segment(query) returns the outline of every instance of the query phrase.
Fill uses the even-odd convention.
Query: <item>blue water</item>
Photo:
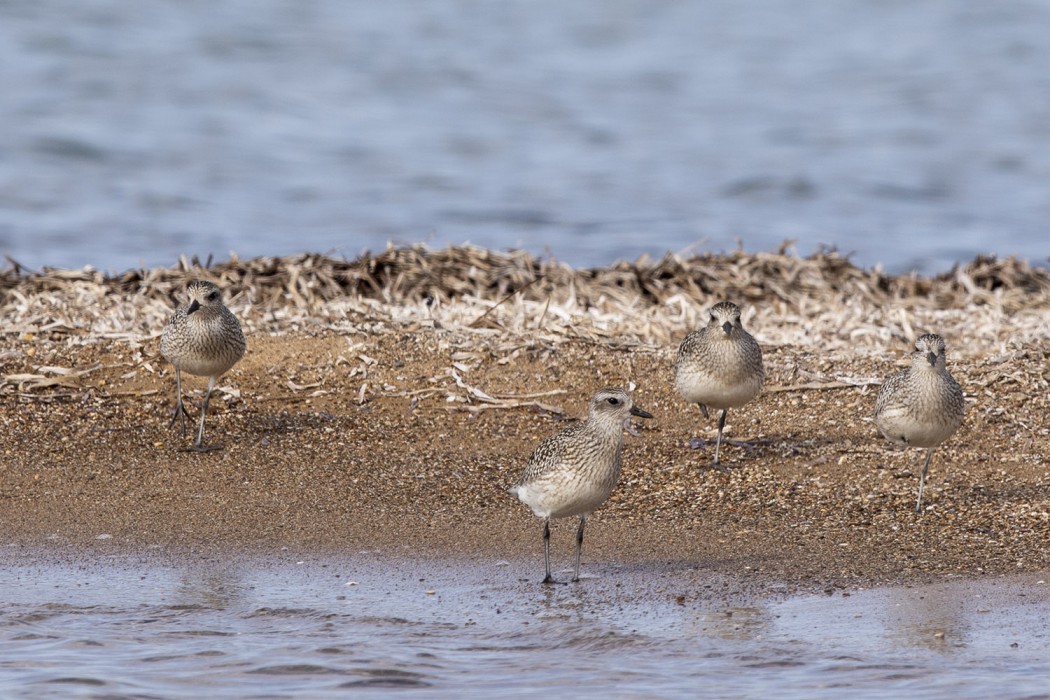
[[[91,697],[332,698],[397,692],[412,697],[689,697],[867,698],[982,698],[1045,697],[1050,666],[1046,584],[1035,580],[963,582],[828,595],[754,594],[693,564],[647,567],[592,563],[580,584],[551,587],[537,582],[535,562],[405,560],[369,552],[346,559],[297,560],[286,552],[257,560],[173,561],[99,557],[58,564],[11,552],[0,567],[0,696],[7,698]]]
[[[581,266],[681,250],[771,250],[790,237],[806,255],[824,243],[852,253],[856,263],[935,272],[980,253],[1015,254],[1045,265],[1050,188],[1050,4],[1012,0],[972,3],[841,0],[814,3],[668,0],[560,0],[457,1],[231,0],[215,3],[168,0],[9,0],[0,6],[0,251],[32,267],[93,265],[106,270],[174,263],[178,255],[251,256],[316,251],[351,257],[393,243],[474,243],[498,249],[521,247]]]

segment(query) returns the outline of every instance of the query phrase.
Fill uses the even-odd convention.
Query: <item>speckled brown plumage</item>
[[[565,429],[541,442],[533,453],[521,478],[509,490],[544,520],[545,583],[552,582],[549,553],[550,518],[580,516],[573,581],[578,581],[584,528],[588,515],[608,499],[619,478],[622,460],[624,422],[632,415],[651,419],[651,414],[635,406],[629,393],[621,388],[610,387],[599,390],[590,401],[588,420]]]
[[[240,360],[246,350],[246,342],[239,322],[232,312],[223,304],[220,289],[210,281],[196,280],[187,286],[188,302],[178,307],[169,320],[162,334],[160,345],[162,355],[174,366],[176,373],[177,399],[172,423],[181,418],[183,430],[185,434],[185,411],[181,386],[181,371],[208,377],[209,382],[201,412],[200,424],[193,450],[208,450],[202,443],[206,413],[211,393],[218,379]]]
[[[718,465],[721,440],[728,409],[742,406],[761,394],[764,382],[764,372],[761,350],[757,342],[742,326],[740,307],[730,302],[720,302],[712,307],[707,325],[689,334],[680,345],[675,365],[675,385],[681,395],[689,402],[698,404],[706,419],[709,407],[720,411],[715,454],[713,464]]]
[[[927,453],[920,477],[919,491],[915,510],[920,513],[924,485],[934,449],[956,432],[963,422],[965,411],[965,402],[962,389],[946,368],[946,343],[940,335],[927,334],[917,337],[910,367],[892,376],[882,385],[876,401],[875,421],[881,433],[892,442],[903,445],[927,448]]]

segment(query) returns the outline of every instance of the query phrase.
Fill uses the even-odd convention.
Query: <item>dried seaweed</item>
[[[1047,310],[1050,306],[1050,272],[1019,259],[981,257],[937,276],[889,275],[878,268],[861,269],[832,249],[805,258],[787,253],[787,245],[777,252],[683,255],[669,253],[655,261],[645,257],[601,268],[579,269],[521,251],[499,252],[465,245],[436,250],[419,245],[394,248],[348,260],[312,254],[219,262],[182,258],[176,267],[131,270],[110,276],[93,269],[29,271],[12,261],[0,274],[0,317],[4,333],[106,337],[137,342],[156,337],[188,279],[208,278],[226,290],[227,301],[251,331],[349,330],[389,325],[422,330],[433,329],[534,336],[547,343],[570,337],[615,344],[665,344],[703,321],[702,311],[717,300],[731,299],[745,307],[745,320],[762,341],[777,343],[806,343],[818,338],[831,345],[882,348],[929,328],[960,339],[978,336],[981,348],[1004,350],[1006,341],[1035,342],[1048,338]]]

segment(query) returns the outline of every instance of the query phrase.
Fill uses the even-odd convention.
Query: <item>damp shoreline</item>
[[[541,560],[540,522],[506,493],[540,440],[584,415],[588,399],[601,385],[624,385],[655,418],[626,439],[622,483],[589,523],[583,567],[681,562],[802,593],[1034,573],[1050,570],[1050,507],[1047,352],[1050,276],[1017,260],[981,258],[938,277],[888,276],[827,252],[803,259],[786,253],[675,256],[582,271],[522,254],[460,248],[432,251],[417,245],[345,262],[314,254],[132,272],[112,278],[82,271],[0,274],[0,417],[7,437],[0,464],[0,524],[8,547],[97,553],[157,550],[183,554],[294,551],[333,553],[377,548],[405,554]],[[174,394],[174,375],[158,353],[158,334],[188,278],[215,279],[246,330],[249,352],[222,381],[209,411],[207,437],[224,447],[207,455],[182,452],[189,440],[167,426]],[[724,297],[742,305],[745,325],[763,347],[768,382],[761,397],[730,415],[726,434],[750,447],[727,446],[724,469],[710,469],[715,426],[677,396],[671,381],[676,344]],[[961,430],[935,452],[922,515],[912,513],[921,451],[895,449],[879,437],[871,419],[878,384],[904,364],[914,336],[929,330],[947,338],[949,368],[965,389],[968,416]],[[569,560],[573,524],[555,522],[552,556]],[[198,399],[205,382],[189,378],[186,388]]]
[[[213,697],[239,697],[255,691],[281,697],[328,697],[402,689],[424,697],[463,693],[535,694],[572,691],[585,681],[589,691],[713,697],[765,695],[774,691],[785,697],[829,697],[847,687],[862,697],[875,697],[897,688],[922,696],[985,697],[991,694],[1019,697],[1043,692],[1050,641],[1042,624],[1050,610],[1046,581],[1028,575],[812,594],[764,593],[691,564],[644,567],[610,563],[594,566],[573,585],[541,585],[530,561],[477,557],[405,557],[370,550],[323,558],[283,550],[266,555],[190,560],[138,555],[94,556],[64,560],[47,551],[3,553],[1,578],[5,618],[17,622],[0,633],[0,687],[13,696],[28,696],[55,689],[175,695],[206,687]]]

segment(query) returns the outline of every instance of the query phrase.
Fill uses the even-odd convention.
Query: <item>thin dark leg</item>
[[[928,448],[927,455],[921,472],[918,496],[915,508],[916,513],[921,513],[921,505],[925,481],[927,476],[928,469],[935,448]]]
[[[707,443],[706,439],[703,436],[692,438],[687,442],[692,449],[700,449],[706,447]],[[709,418],[709,410],[705,403],[698,402],[698,405],[705,420]]]
[[[549,550],[550,535],[549,518],[544,518],[544,525],[543,538],[544,546],[545,568],[545,577],[542,583],[555,583],[551,573]]]
[[[584,531],[587,518],[586,514],[581,515],[576,538],[576,545],[575,568],[573,582],[578,582],[579,580],[582,547],[584,536]]]
[[[183,401],[183,395],[181,389],[181,370],[176,367],[177,402],[169,425],[169,429],[175,424],[176,420],[181,419],[182,432],[184,437],[186,432],[186,414]]]
[[[202,442],[205,424],[205,420],[211,394],[215,383],[214,378],[210,377],[201,413],[200,423],[195,445],[198,449],[202,446]]]
[[[221,449],[221,446],[204,446],[202,442],[203,438],[205,424],[205,420],[210,399],[210,395],[216,382],[215,377],[210,377],[208,386],[201,412],[200,424],[196,441],[190,449],[192,451],[208,451]]]
[[[721,413],[718,422],[718,430],[715,455],[713,465],[717,466],[720,464],[719,460],[720,446],[722,440],[724,425],[725,425],[728,409],[724,409]]]

